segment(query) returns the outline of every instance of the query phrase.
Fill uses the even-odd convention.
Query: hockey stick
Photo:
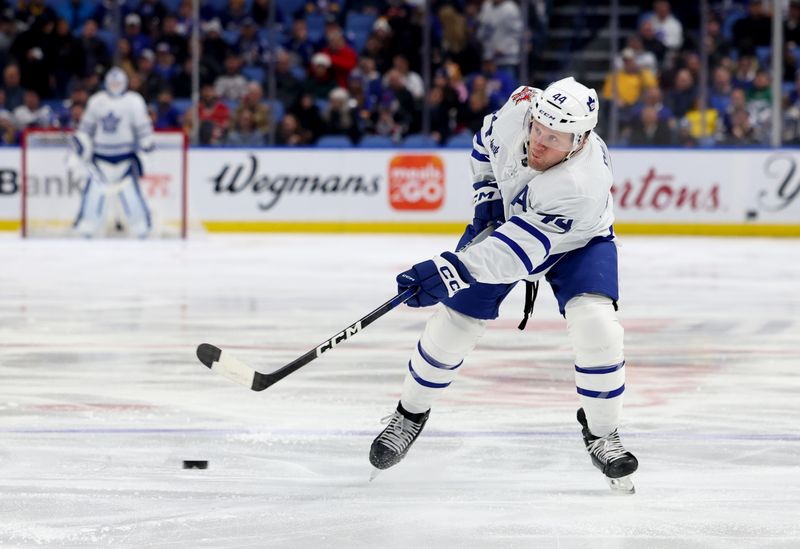
[[[331,350],[357,333],[388,312],[409,299],[418,292],[418,288],[409,288],[392,298],[348,327],[323,342],[288,364],[269,374],[264,374],[253,369],[229,354],[210,344],[204,343],[197,347],[197,357],[207,367],[238,383],[249,387],[255,391],[262,391],[320,356],[324,353]]]
[[[392,298],[354,323],[286,365],[268,374],[258,372],[226,351],[207,343],[199,344],[196,353],[198,358],[205,366],[235,382],[256,391],[262,391],[319,357],[324,353],[333,349],[365,328],[373,322],[412,297],[418,292],[418,288],[411,287]],[[484,239],[497,227],[490,225],[478,234],[473,239],[457,251],[462,251],[471,245]]]

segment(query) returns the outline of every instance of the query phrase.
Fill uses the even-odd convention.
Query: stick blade
[[[197,357],[206,367],[243,386],[253,389],[257,372],[228,352],[224,352],[217,347],[203,342],[197,349]]]

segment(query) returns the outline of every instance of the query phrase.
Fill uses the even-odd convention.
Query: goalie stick
[[[196,352],[198,358],[205,366],[235,382],[256,391],[262,391],[339,345],[361,331],[373,322],[412,297],[418,292],[418,288],[409,288],[390,299],[386,302],[354,323],[296,359],[271,373],[266,374],[255,370],[228,352],[208,343],[203,343],[198,346]],[[497,225],[490,225],[457,251],[462,251],[471,245],[484,239],[495,229]]]

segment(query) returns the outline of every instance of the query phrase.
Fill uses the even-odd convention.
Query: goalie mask
[[[598,111],[599,105],[596,91],[581,84],[572,77],[568,77],[553,83],[537,96],[531,104],[529,115],[528,131],[533,120],[553,130],[572,134],[572,144],[565,159],[569,159],[579,148],[583,135],[594,128],[598,121]]]
[[[117,67],[114,67],[109,70],[105,77],[104,84],[105,90],[112,96],[118,97],[124,94],[128,88],[128,79],[126,73],[121,69]]]

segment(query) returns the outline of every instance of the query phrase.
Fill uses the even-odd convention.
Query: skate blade
[[[382,471],[383,470],[374,467],[373,468],[370,474],[369,482],[372,482]]]
[[[618,478],[607,478],[608,483],[612,491],[612,492],[622,494],[635,494],[635,488],[633,484],[631,479],[631,475]]]

